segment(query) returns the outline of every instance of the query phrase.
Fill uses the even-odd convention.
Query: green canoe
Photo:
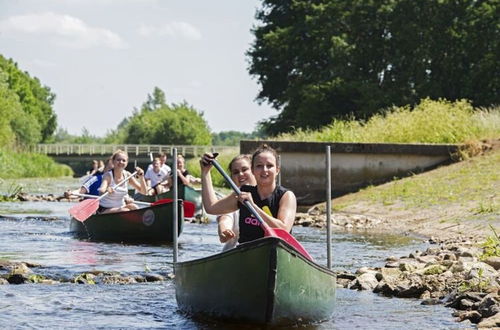
[[[194,188],[190,186],[182,185],[178,185],[178,198],[180,199],[189,201],[195,204],[195,216],[201,216],[203,213],[202,199],[201,195],[201,191]],[[143,195],[138,193],[133,195],[135,200],[147,202],[154,202],[158,200],[167,198],[172,199],[173,197],[173,192],[171,189],[170,191],[157,195],[152,196],[148,195]]]
[[[332,271],[306,259],[284,241],[273,237],[267,237],[242,244],[233,249],[201,259],[176,263],[174,266],[177,304],[180,310],[190,315],[206,317],[236,322],[281,325],[288,325],[305,322],[315,322],[331,318],[335,302],[336,276]]]
[[[83,222],[77,220],[72,218],[70,222],[70,231],[76,236],[80,238],[85,238],[98,241],[109,241],[130,242],[134,241],[147,242],[173,242],[173,215],[172,202],[139,209],[131,211],[93,215]],[[178,235],[181,234],[183,227],[183,210],[182,201],[179,201],[178,214]]]

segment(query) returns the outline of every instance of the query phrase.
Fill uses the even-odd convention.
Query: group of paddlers
[[[243,205],[250,203],[268,227],[282,229],[290,233],[294,222],[296,210],[296,199],[294,193],[275,183],[280,170],[276,151],[270,147],[264,144],[251,155],[244,154],[234,157],[229,165],[230,177],[241,190],[239,194],[234,192],[219,199],[215,193],[210,174],[214,154],[206,153],[200,158],[201,174],[201,179],[195,178],[186,171],[184,157],[179,156],[177,160],[177,172],[178,182],[187,185],[196,182],[201,182],[203,207],[208,214],[217,215],[218,227],[218,232],[221,243],[225,243],[224,250],[233,247],[238,243],[242,243],[264,237],[264,231],[260,223],[252,213]],[[145,174],[141,167],[136,167],[132,174],[125,170],[128,163],[128,156],[126,152],[118,150],[110,158],[102,171],[98,171],[77,190],[79,194],[102,195],[108,192],[100,201],[98,212],[106,213],[133,210],[139,208],[128,195],[127,180],[140,193],[145,195],[160,194],[168,190],[172,185],[171,168],[165,164],[167,157],[165,153],[154,159]]]

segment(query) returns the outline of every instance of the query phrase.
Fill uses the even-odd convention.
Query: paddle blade
[[[184,209],[184,217],[191,218],[195,216],[195,204],[192,202],[188,201],[184,200],[186,201],[183,201]]]
[[[314,261],[312,257],[305,249],[290,233],[285,230],[278,228],[268,228],[268,230],[264,230],[266,238],[268,236],[277,237],[283,240],[293,247],[301,254],[308,259],[312,261]]]
[[[69,211],[70,215],[76,219],[82,222],[89,218],[90,216],[96,212],[99,206],[99,200],[95,199],[87,199],[70,208]]]
[[[195,204],[189,201],[183,200],[184,217],[189,218],[194,217],[195,211]],[[163,204],[168,203],[170,203],[174,200],[167,198],[165,199],[161,199],[152,203],[151,202],[151,206]]]

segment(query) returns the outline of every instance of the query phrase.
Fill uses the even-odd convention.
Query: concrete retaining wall
[[[458,145],[395,144],[350,143],[279,142],[274,141],[240,141],[240,149],[242,153],[251,153],[262,144],[266,143],[278,151],[281,157],[281,184],[295,192],[299,205],[311,205],[315,203],[325,201],[326,189],[326,167],[326,146],[331,145],[331,160],[332,196],[339,196],[373,184],[379,184],[391,180],[395,177],[402,177],[434,168],[439,165],[446,164],[452,162],[451,155],[458,151]]]

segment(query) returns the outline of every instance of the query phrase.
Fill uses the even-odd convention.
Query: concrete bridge
[[[76,175],[83,175],[90,167],[91,161],[95,159],[104,161],[117,150],[120,149],[128,153],[129,157],[129,170],[135,164],[144,168],[151,162],[151,157],[155,157],[162,152],[166,152],[169,157],[172,153],[173,148],[177,148],[177,153],[183,155],[187,159],[201,156],[205,152],[209,151],[222,153],[223,152],[239,153],[239,147],[231,146],[206,146],[184,145],[148,145],[126,144],[37,144],[31,151],[37,153],[48,155],[56,161],[68,165],[72,168]],[[170,158],[167,162],[171,162]]]

